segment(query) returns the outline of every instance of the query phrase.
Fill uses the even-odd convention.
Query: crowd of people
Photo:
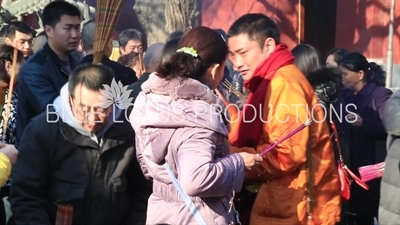
[[[335,48],[323,60],[317,49],[307,44],[300,44],[291,50],[281,41],[279,27],[270,17],[255,13],[243,15],[232,24],[227,33],[202,26],[172,33],[165,39],[146,47],[145,35],[136,29],[127,29],[119,34],[118,44],[110,40],[100,64],[93,64],[96,20],[87,21],[81,26],[80,10],[65,1],[53,1],[45,7],[42,14],[43,32],[38,35],[26,22],[16,21],[8,24],[4,46],[0,46],[0,78],[6,85],[0,128],[0,188],[4,204],[0,204],[0,224],[56,224],[59,206],[64,205],[73,207],[72,225],[210,224],[333,225],[400,225],[400,99],[400,90],[394,93],[385,87],[385,71],[374,62],[369,62],[362,53]],[[383,176],[367,182],[367,189],[339,171],[347,168],[359,178],[359,167],[372,165],[387,162]],[[10,84],[11,74],[15,74],[14,85]],[[351,184],[347,195],[346,184]],[[15,61],[14,49],[18,50]]]

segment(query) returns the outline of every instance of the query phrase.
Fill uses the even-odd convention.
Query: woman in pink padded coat
[[[142,91],[136,99],[134,108],[130,116],[130,120],[136,134],[137,157],[146,177],[153,180],[153,193],[149,199],[147,215],[147,224],[164,224],[175,225],[204,223],[208,225],[216,224],[225,225],[232,223],[235,219],[234,208],[229,207],[232,193],[240,191],[243,182],[244,170],[251,167],[257,162],[262,160],[261,156],[245,153],[229,154],[229,146],[227,138],[229,127],[229,119],[224,116],[225,106],[213,91],[222,79],[228,49],[224,39],[217,32],[205,27],[198,27],[191,30],[182,37],[177,53],[173,54],[169,60],[159,67],[156,73],[150,75],[149,79],[142,85]],[[191,197],[185,198],[195,204],[191,211],[183,199],[183,194]],[[171,182],[177,177],[178,185],[182,188],[182,192],[178,192],[178,186]],[[169,166],[172,176],[168,174],[165,163]]]

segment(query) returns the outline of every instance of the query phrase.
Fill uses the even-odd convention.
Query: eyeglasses
[[[79,114],[79,115],[84,117],[86,118],[91,115],[96,115],[99,117],[105,117],[110,115],[112,107],[111,106],[107,108],[96,107],[84,105],[78,104],[80,105],[75,104],[75,102],[71,99],[70,101],[72,105],[75,110],[73,110]]]

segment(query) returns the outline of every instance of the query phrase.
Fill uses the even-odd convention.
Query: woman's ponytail
[[[385,86],[386,77],[386,73],[382,68],[381,66],[380,66],[374,62],[370,62],[369,64],[369,68],[367,72],[369,81],[370,82],[374,83],[379,86]]]
[[[180,52],[177,52],[171,55],[170,59],[163,63],[159,65],[159,66],[156,70],[158,76],[165,79],[170,79],[180,77],[186,78],[191,77],[195,79],[200,76],[206,71],[202,71],[207,68],[202,66],[201,60],[197,56],[196,58],[188,54]]]
[[[158,76],[165,79],[180,78],[190,78],[198,80],[203,79],[203,76],[213,64],[218,64],[223,65],[226,59],[228,53],[228,49],[225,40],[215,31],[207,27],[200,26],[192,29],[186,33],[184,35],[180,41],[177,52],[173,53],[169,59],[165,62],[163,61],[156,70]]]

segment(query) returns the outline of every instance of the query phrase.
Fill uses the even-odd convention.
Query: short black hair
[[[331,50],[327,53],[326,58],[330,56],[331,55],[333,55],[334,61],[339,65],[342,60],[345,56],[349,54],[349,53],[346,49],[340,48],[335,48]]]
[[[42,20],[43,26],[49,25],[47,26],[55,27],[56,24],[60,22],[62,16],[66,15],[71,16],[78,16],[81,20],[81,14],[79,9],[75,6],[67,2],[63,1],[54,1],[45,6],[45,7],[42,14]]]
[[[112,70],[108,67],[103,65],[97,64],[83,64],[85,65],[78,66],[72,73],[69,78],[68,89],[72,98],[74,98],[75,89],[79,84],[90,90],[95,91],[99,91],[100,89],[104,89],[104,85],[111,86],[112,81],[115,76]]]
[[[17,31],[24,34],[29,34],[33,36],[31,37],[34,37],[36,32],[35,32],[33,28],[25,22],[21,21],[14,21],[10,23],[9,24],[6,29],[5,34],[5,36],[12,40],[13,39],[15,38],[16,32]]]
[[[236,20],[230,28],[227,34],[228,38],[242,34],[247,34],[250,39],[257,41],[263,48],[264,43],[267,38],[273,38],[278,45],[280,42],[280,32],[278,27],[276,23],[272,19],[265,15],[260,13],[251,13],[243,16]]]
[[[126,29],[119,34],[119,39],[118,37],[119,45],[120,47],[125,48],[129,41],[132,40],[138,40],[142,42],[143,50],[145,51],[147,48],[147,46],[145,46],[146,42],[142,33],[139,31],[135,29]]]

